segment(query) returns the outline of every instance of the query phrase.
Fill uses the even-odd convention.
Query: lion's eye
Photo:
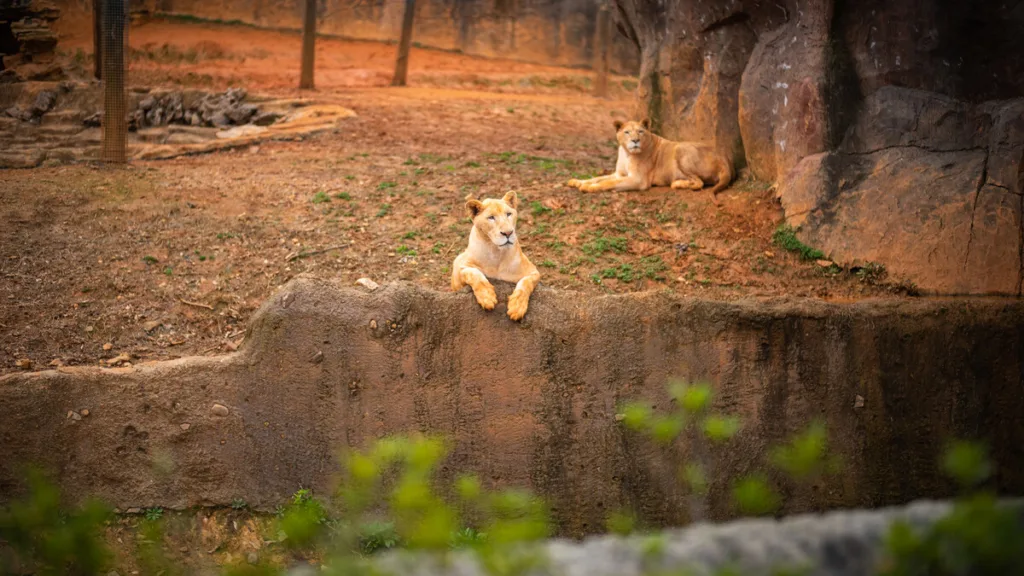
[[[510,218],[512,217],[512,213],[510,212],[505,215]]]
[[[495,217],[493,216],[489,216],[488,219],[489,220],[491,221],[495,221]]]

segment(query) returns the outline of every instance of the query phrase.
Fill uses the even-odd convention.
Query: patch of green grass
[[[604,279],[614,278],[624,282],[631,282],[638,279],[645,278],[659,280],[664,278],[659,274],[668,268],[659,256],[642,257],[635,265],[626,263],[617,266],[606,268],[592,275],[592,280],[599,284]]]
[[[385,181],[378,184],[377,189],[380,190],[385,190],[397,187],[397,183],[390,181]]]
[[[247,508],[248,506],[247,502],[241,498],[234,498],[231,503],[231,508],[235,510],[241,510]]]
[[[150,264],[155,264],[159,262],[159,260],[155,257],[151,255],[147,255],[142,258],[142,259],[145,263]]]
[[[153,507],[145,510],[144,515],[147,520],[152,522],[157,521],[161,519],[163,515],[163,509],[159,507]]]
[[[430,153],[422,153],[418,155],[422,161],[430,163],[438,164],[445,161],[450,160],[450,156],[434,154]]]
[[[540,263],[541,268],[542,267],[549,268],[556,268],[557,266],[558,265],[554,262],[548,259],[546,259]]]
[[[468,162],[464,165],[464,166],[468,168],[478,168],[481,166],[478,162],[472,161]]]
[[[621,253],[626,251],[628,240],[624,237],[606,237],[599,233],[593,240],[582,245],[580,248],[585,254],[592,256],[600,256],[606,253],[611,252]]]
[[[772,242],[778,246],[788,251],[798,254],[802,260],[808,261],[812,260],[823,259],[825,256],[821,251],[808,246],[799,240],[796,236],[796,230],[788,224],[781,224],[774,232],[772,236]]]
[[[396,248],[396,253],[403,256],[417,256],[417,250],[413,248],[403,244]]]
[[[404,233],[401,237],[401,239],[406,240],[412,239],[416,238],[419,233],[418,231],[414,230]]]
[[[351,200],[351,195],[347,192],[342,191],[334,195],[335,198],[347,201]]]
[[[356,179],[357,178],[353,175],[346,175],[345,178],[347,181],[351,181]]]
[[[387,215],[391,212],[391,204],[385,203],[381,205],[379,210],[376,215],[377,218],[381,218]]]
[[[219,240],[223,240],[230,239],[235,237],[235,235],[231,233],[218,233],[215,237]]]
[[[534,216],[540,216],[551,212],[552,210],[544,206],[538,201],[532,201],[529,205],[530,209],[530,213]]]
[[[330,198],[325,191],[317,191],[311,199],[312,204],[317,204],[326,203],[330,202]]]
[[[410,166],[415,166],[420,164],[415,159],[409,158],[403,162],[403,165]]]
[[[173,267],[169,266],[168,266],[163,269],[163,274],[169,276],[173,275]]]

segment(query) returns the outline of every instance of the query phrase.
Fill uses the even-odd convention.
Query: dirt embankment
[[[223,505],[242,499],[256,508],[271,509],[301,486],[329,487],[338,448],[363,445],[385,434],[421,431],[449,435],[455,448],[442,473],[475,472],[493,486],[527,486],[549,498],[561,533],[578,534],[602,530],[606,512],[628,504],[654,525],[685,521],[685,501],[672,459],[622,428],[614,416],[621,401],[645,397],[666,408],[665,382],[672,376],[715,383],[717,409],[741,416],[744,426],[734,445],[717,455],[720,471],[711,486],[711,516],[728,518],[727,479],[763,466],[767,446],[803,428],[812,418],[825,418],[845,472],[814,486],[786,492],[787,513],[822,507],[876,506],[950,493],[935,463],[946,439],[979,436],[991,443],[1000,490],[1024,490],[1021,380],[1024,357],[1024,303],[1005,301],[868,302],[844,305],[802,301],[710,302],[651,293],[591,298],[572,292],[539,289],[522,324],[511,323],[499,309],[485,314],[466,293],[444,294],[400,282],[368,294],[322,280],[301,277],[274,295],[255,317],[241,351],[224,357],[183,359],[122,369],[65,369],[0,378],[0,402],[7,414],[0,422],[0,494],[11,495],[17,463],[34,462],[53,468],[72,497],[95,494],[120,507]],[[508,298],[508,286],[500,286],[499,303]]]

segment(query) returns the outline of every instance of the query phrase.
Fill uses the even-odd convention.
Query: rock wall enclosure
[[[880,506],[952,492],[935,464],[947,438],[976,436],[989,442],[997,465],[996,488],[1013,494],[1024,490],[1024,429],[1018,422],[1024,407],[1024,303],[1013,301],[925,301],[828,304],[815,301],[705,302],[651,293],[580,300],[575,294],[539,289],[522,324],[509,322],[503,311],[510,287],[499,285],[499,307],[490,314],[479,309],[467,293],[443,294],[399,283],[368,293],[301,276],[276,293],[254,318],[241,351],[228,356],[193,358],[114,369],[72,368],[0,377],[0,501],[16,493],[19,465],[32,462],[53,469],[70,497],[98,496],[119,507],[226,505],[239,497],[258,509],[272,509],[300,487],[331,488],[339,448],[364,445],[385,434],[418,431],[444,434],[454,442],[443,476],[472,471],[494,486],[526,486],[549,498],[560,533],[578,535],[602,530],[607,512],[628,504],[655,526],[686,521],[686,499],[675,473],[680,462],[616,423],[616,408],[627,399],[652,399],[661,409],[667,407],[666,381],[674,376],[714,383],[717,409],[739,415],[745,424],[734,445],[716,454],[722,475],[713,479],[710,501],[711,518],[730,517],[726,482],[737,473],[763,469],[766,450],[819,416],[828,422],[833,446],[843,459],[844,473],[812,487],[785,490],[787,513],[826,507]]]
[[[840,263],[853,266],[875,261],[932,293],[1021,295],[1024,269],[1024,5],[989,0],[969,3],[940,0],[814,0],[693,2],[688,0],[616,0],[618,24],[642,53],[637,115],[648,114],[670,138],[713,141],[759,179],[775,182],[789,222],[802,226],[800,237]]]

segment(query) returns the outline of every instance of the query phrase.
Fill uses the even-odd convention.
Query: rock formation
[[[845,266],[878,262],[930,293],[1020,295],[1024,269],[1024,228],[1022,222],[1024,179],[1024,5],[992,1],[960,3],[937,0],[903,0],[847,2],[840,0],[722,0],[616,0],[619,29],[635,42],[642,55],[637,114],[649,114],[666,137],[714,142],[759,179],[775,182],[788,222],[801,226],[799,236]]]
[[[0,68],[0,83],[27,80],[58,80],[64,77],[63,71],[54,58],[58,38],[50,26],[59,18],[60,10],[48,0],[10,0],[0,4]]]

